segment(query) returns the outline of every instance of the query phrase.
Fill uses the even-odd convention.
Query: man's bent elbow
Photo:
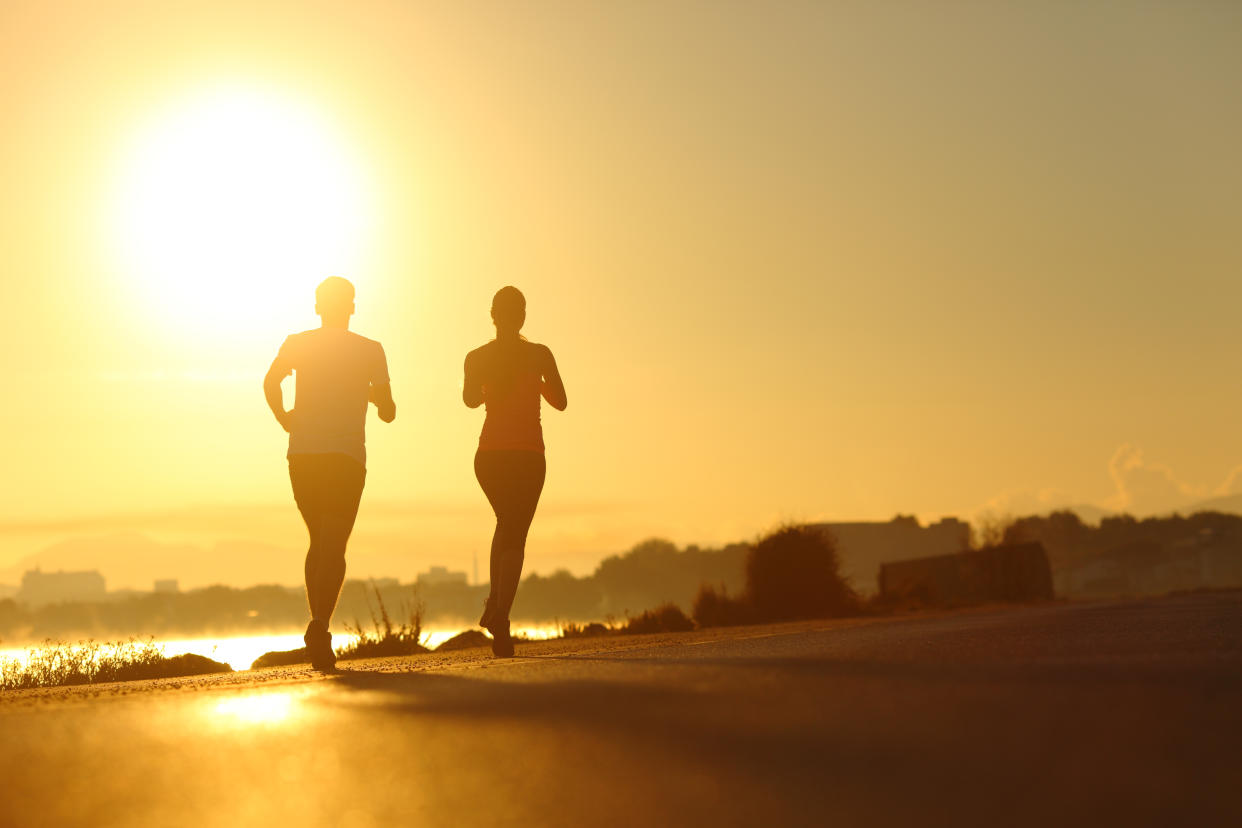
[[[270,393],[275,390],[280,388],[284,377],[275,371],[270,371],[265,374],[263,381],[263,386],[265,393]]]

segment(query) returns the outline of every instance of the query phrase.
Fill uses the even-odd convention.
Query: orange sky
[[[649,535],[709,544],[752,536],[780,519],[885,519],[900,511],[929,519],[1084,503],[1151,513],[1242,490],[1236,323],[1241,290],[1242,9],[1227,3],[959,4],[931,11],[916,3],[77,3],[9,1],[0,8],[0,181],[9,323],[3,330],[5,475],[0,502],[0,571],[48,545],[132,532],[179,550],[215,549],[212,566],[169,563],[189,581],[250,583],[293,568],[304,540],[283,465],[284,435],[265,409],[259,381],[285,334],[314,325],[312,286],[334,271],[358,284],[356,331],[385,343],[400,413],[392,427],[369,421],[369,481],[351,553],[351,573],[408,577],[434,563],[465,567],[488,547],[490,513],[470,470],[481,414],[460,405],[461,357],[489,336],[488,300],[500,285],[517,284],[529,297],[527,336],[554,349],[570,395],[567,413],[544,412],[550,472],[527,561],[534,571],[583,570]]]

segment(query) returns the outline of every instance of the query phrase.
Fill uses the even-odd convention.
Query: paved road
[[[478,652],[367,663],[327,680],[289,669],[194,682],[160,682],[99,690],[5,694],[1,699],[3,824],[383,826],[775,825],[1130,826],[1242,825],[1242,591],[1095,605],[1053,605],[868,621],[822,622],[666,636],[529,645],[512,662],[491,661]]]

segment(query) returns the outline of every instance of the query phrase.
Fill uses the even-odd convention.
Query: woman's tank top
[[[502,393],[484,383],[484,399],[486,415],[479,441],[479,450],[519,450],[543,452],[544,448],[540,418],[540,395],[541,375],[529,370],[520,370],[511,385]]]

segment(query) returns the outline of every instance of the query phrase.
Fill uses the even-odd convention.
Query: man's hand
[[[281,365],[279,355],[264,378],[263,387],[266,400],[275,418],[286,432],[291,432],[293,421],[293,411],[285,411],[281,386],[283,378],[289,374],[288,370]]]
[[[371,385],[369,390],[368,401],[376,405],[379,418],[386,423],[390,423],[395,419],[396,407],[392,396],[390,384],[386,383],[380,385]]]

